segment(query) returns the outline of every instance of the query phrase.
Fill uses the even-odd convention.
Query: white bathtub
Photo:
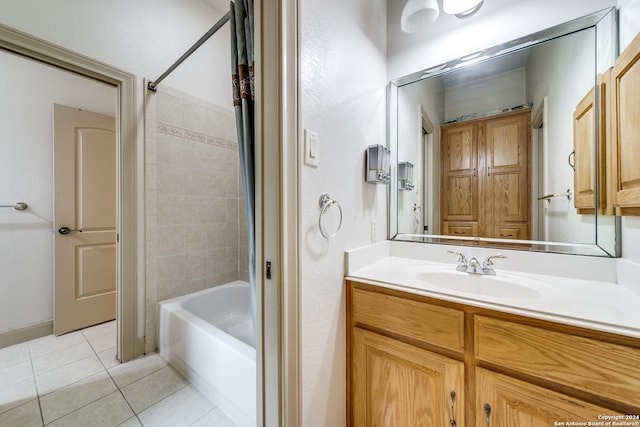
[[[159,303],[159,340],[160,354],[186,377],[206,396],[239,426],[256,426],[256,357],[250,301],[249,284],[241,281],[234,282]]]

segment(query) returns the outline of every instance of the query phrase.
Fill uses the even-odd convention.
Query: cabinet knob
[[[455,420],[454,407],[455,400],[456,394],[454,390],[450,390],[450,398],[451,402],[450,409],[450,427],[456,427],[457,425]]]
[[[486,427],[490,427],[490,417],[491,411],[492,409],[490,404],[489,403],[485,403],[484,406],[484,410],[486,418]]]

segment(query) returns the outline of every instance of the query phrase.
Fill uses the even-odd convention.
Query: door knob
[[[59,228],[58,232],[63,235],[66,235],[72,232],[80,232],[80,233],[84,230],[80,229],[71,229],[67,227],[63,227]]]

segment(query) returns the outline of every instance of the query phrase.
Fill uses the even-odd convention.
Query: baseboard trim
[[[0,348],[7,347],[37,338],[53,334],[53,321],[51,320],[4,332],[0,332]]]

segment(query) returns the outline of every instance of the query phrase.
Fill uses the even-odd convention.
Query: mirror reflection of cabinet
[[[598,96],[598,109],[595,108],[595,94],[593,90],[588,91],[584,98],[577,105],[573,115],[574,151],[574,205],[578,214],[594,214],[596,207],[596,196],[597,198],[597,213],[605,215],[613,215],[612,202],[606,187],[610,181],[607,171],[607,162],[610,137],[610,127],[607,119],[610,114],[610,89],[611,69],[598,76],[597,92]],[[593,130],[597,113],[598,129],[597,138]]]
[[[618,215],[640,215],[640,169],[638,165],[640,159],[640,33],[623,52],[617,60],[614,66],[611,79],[612,89],[612,112],[611,119],[612,137],[614,146],[613,157],[615,204]]]
[[[441,127],[441,174],[441,213],[443,234],[466,236],[477,236],[478,222],[478,141],[479,125],[476,121],[471,123],[460,123]]]
[[[442,176],[441,181],[441,213],[443,234],[450,235],[487,237],[509,239],[530,239],[530,233],[530,131],[530,109],[505,113],[465,122],[443,125],[441,129]]]
[[[595,166],[595,139],[593,133],[595,109],[594,96],[593,90],[590,90],[578,104],[574,113],[573,119],[574,127],[574,195],[574,205],[578,214],[593,214],[595,206],[596,184],[595,182],[596,174],[594,170]]]

